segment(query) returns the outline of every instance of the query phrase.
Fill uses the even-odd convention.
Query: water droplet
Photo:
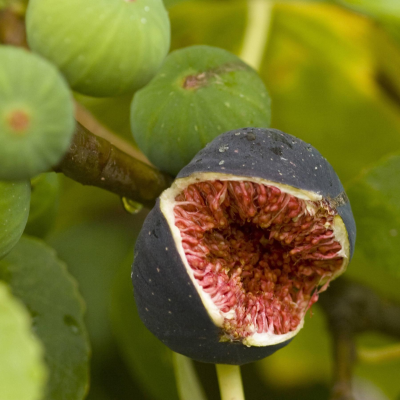
[[[219,165],[223,165],[224,164],[224,160],[221,160],[219,163]]]
[[[140,212],[142,210],[143,206],[142,204],[125,197],[122,197],[122,200],[123,206],[126,211],[131,214],[136,214]]]
[[[65,315],[64,318],[64,322],[71,330],[71,331],[75,334],[79,333],[79,326],[77,322],[73,317],[69,315]]]
[[[235,135],[235,136],[239,136],[240,134],[240,132],[236,132]]]
[[[226,144],[219,147],[219,152],[222,153],[228,150],[229,148],[230,147]]]

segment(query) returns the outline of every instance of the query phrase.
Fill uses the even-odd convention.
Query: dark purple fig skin
[[[191,162],[180,171],[176,178],[183,178],[197,173],[210,172],[230,174],[239,176],[256,177],[288,185],[296,188],[314,192],[329,200],[343,220],[347,230],[350,244],[350,257],[353,257],[356,235],[356,227],[350,204],[339,178],[329,163],[314,147],[299,139],[276,129],[244,128],[223,133],[208,144],[193,158]],[[230,148],[221,152],[226,146]]]
[[[147,216],[135,246],[135,256],[133,265],[132,278],[136,303],[140,317],[148,329],[167,346],[177,352],[198,361],[209,363],[240,365],[263,359],[288,344],[290,340],[277,345],[261,347],[248,347],[239,342],[220,342],[221,331],[211,320],[197,292],[186,271],[185,267],[177,250],[168,224],[159,207],[159,199],[157,204]]]
[[[196,290],[176,249],[172,234],[167,222],[160,209],[159,201],[148,215],[136,243],[132,275],[135,297],[140,317],[148,329],[166,345],[175,351],[201,362],[241,365],[267,357],[288,344],[291,340],[273,346],[257,347],[248,347],[239,342],[220,342],[221,332],[211,320]],[[246,177],[257,177],[291,186],[297,188],[318,193],[328,200],[342,218],[348,232],[351,257],[354,251],[356,228],[349,201],[338,177],[329,163],[315,148],[295,137],[275,129],[244,128],[225,133],[219,136],[198,153],[190,163],[180,171],[176,179],[183,178],[197,173],[214,172]]]

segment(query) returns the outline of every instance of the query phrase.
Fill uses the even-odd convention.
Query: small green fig
[[[170,26],[168,16],[162,0],[121,0],[117,1],[81,0],[56,1],[52,0],[30,0],[27,12],[27,28],[28,42],[31,48],[56,64],[63,73],[74,90],[92,96],[114,96],[133,91],[145,85],[155,74],[168,52],[170,43]]]
[[[30,183],[27,179],[26,181],[14,182],[8,182],[0,181],[0,259],[4,257],[14,246],[20,238],[25,228],[28,219],[31,193]]]
[[[261,79],[253,69],[227,50],[205,46],[193,46],[171,53],[151,83],[135,94],[131,109],[131,124],[133,135],[138,145],[153,164],[174,176],[190,161],[196,153],[217,136],[223,132],[248,126],[268,128],[270,123],[270,97]]]
[[[66,82],[54,66],[38,56],[21,49],[9,46],[0,46],[0,158],[1,162],[0,175],[0,180],[17,180],[28,179],[42,172],[46,171],[59,162],[68,148],[74,132],[75,123],[72,96]]]
[[[29,218],[25,230],[25,234],[31,235],[44,238],[52,227],[54,223],[59,204],[60,186],[58,176],[55,172],[41,174],[31,180],[31,198]]]

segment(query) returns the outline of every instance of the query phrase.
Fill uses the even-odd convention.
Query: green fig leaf
[[[74,132],[75,122],[72,96],[64,79],[54,66],[40,57],[23,49],[10,46],[0,46],[0,140],[2,144],[0,148],[0,157],[2,165],[0,172],[0,179],[7,180],[17,180],[28,179],[42,172],[47,171],[57,164],[68,149]]]
[[[30,181],[12,182],[6,182],[0,181],[0,259],[4,257],[15,245],[18,241],[23,233],[28,219],[31,195]]]
[[[84,186],[62,176],[62,195],[60,201],[60,207],[55,226],[46,239],[56,250],[59,257],[67,263],[69,271],[78,281],[80,290],[87,306],[86,321],[92,347],[92,353],[90,377],[91,384],[87,399],[98,400],[126,400],[132,398],[134,390],[138,398],[144,398],[119,355],[115,340],[112,334],[108,311],[111,298],[111,288],[114,276],[128,251],[132,249],[135,238],[142,224],[145,212],[133,216],[126,213],[122,206],[121,199],[113,194],[94,187]],[[119,374],[109,374],[109,370],[118,370]]]
[[[57,258],[55,251],[38,239],[23,237],[11,252],[0,263],[0,279],[8,283],[14,295],[22,301],[31,313],[34,331],[43,344],[45,351],[45,359],[49,369],[49,379],[45,394],[44,400],[83,400],[88,387],[88,377],[89,345],[83,319],[83,302],[78,292],[76,283],[68,273],[64,264]]]
[[[96,221],[85,221],[51,233],[47,239],[48,243],[55,248],[59,257],[68,264],[68,269],[78,281],[81,292],[85,299],[87,307],[86,321],[93,349],[93,360],[98,361],[108,357],[112,343],[112,334],[108,314],[112,281],[128,251],[133,249],[135,236],[140,228],[143,217],[138,216],[136,225],[124,223],[123,218],[127,219],[127,216],[121,205],[121,217],[115,214],[111,217],[102,217],[98,215]]]
[[[367,379],[381,389],[384,395],[386,395],[388,399],[394,399],[399,392],[398,377],[400,369],[400,359],[391,359],[393,360],[377,363],[358,362],[355,366],[355,374],[359,377]],[[357,348],[377,349],[396,344],[396,340],[385,335],[371,332],[357,336],[356,343]]]
[[[1,361],[0,366],[0,398],[10,400],[41,400],[44,390],[47,378],[47,371],[46,366],[43,360],[43,348],[41,343],[31,331],[31,317],[21,302],[12,296],[6,284],[0,281],[0,357]]]
[[[273,20],[268,48],[260,72],[266,83],[273,101],[273,115],[272,126],[294,135],[312,144],[328,159],[344,183],[355,177],[364,166],[377,161],[400,146],[400,120],[398,110],[387,98],[382,90],[376,83],[374,53],[371,47],[371,36],[374,31],[374,21],[335,5],[303,3],[294,2],[285,4],[277,3],[274,9]]]
[[[393,155],[367,170],[356,180],[350,184],[346,191],[350,199],[357,226],[357,239],[355,256],[349,268],[349,275],[374,287],[378,287],[387,295],[391,294],[399,298],[398,289],[400,282],[400,255],[399,251],[400,245],[400,155]]]
[[[272,389],[277,393],[276,398],[283,398],[286,391],[292,392],[291,400],[301,397],[298,393],[300,387],[303,393],[304,388],[320,385],[331,387],[332,371],[332,340],[324,313],[317,303],[312,309],[313,313],[312,317],[307,316],[304,327],[289,345],[265,359],[254,364],[258,373],[266,384],[265,390]],[[382,390],[391,400],[398,391],[397,379],[399,368],[399,360],[394,360],[385,364],[374,365],[358,362],[355,367],[355,375],[356,383],[360,378],[367,379],[371,385]],[[393,339],[389,339],[380,334],[364,334],[357,338],[356,346],[378,347],[393,343]],[[321,395],[313,398],[318,399],[329,398]]]
[[[322,383],[328,384],[330,380],[331,359],[330,355],[331,351],[329,333],[325,323],[324,315],[317,302],[317,306],[312,308],[313,313],[312,317],[307,314],[304,327],[290,344],[272,355],[259,362],[255,363],[255,365],[260,374],[265,378],[267,386],[271,386],[279,391],[287,389]]]
[[[179,1],[169,7],[169,15],[171,20],[172,36],[172,41],[171,45],[172,49],[176,49],[193,45],[209,45],[223,48],[232,52],[238,54],[242,46],[243,37],[247,24],[247,14],[248,6],[246,0],[223,1],[213,1],[195,0],[193,1]]]
[[[115,280],[112,295],[112,301],[110,310],[113,330],[121,351],[121,353],[130,369],[131,373],[140,384],[145,392],[149,394],[151,399],[158,400],[178,400],[178,395],[174,375],[172,351],[170,350],[146,329],[139,317],[134,300],[130,276],[131,270],[131,264],[133,260],[133,254],[131,254],[123,264]]]
[[[60,186],[58,176],[56,173],[43,173],[31,180],[32,193],[30,207],[30,211],[27,224],[25,231],[26,234],[44,238],[49,231],[53,227],[58,209],[60,192]]]
[[[396,0],[335,0],[339,4],[345,6],[355,11],[363,13],[375,17],[386,18],[391,19],[400,17],[400,3]]]

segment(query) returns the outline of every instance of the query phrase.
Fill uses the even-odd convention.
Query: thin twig
[[[388,346],[376,348],[371,348],[359,347],[357,350],[357,356],[359,361],[374,364],[400,359],[400,344],[397,344]]]
[[[352,335],[344,333],[338,333],[333,336],[334,358],[334,368],[333,375],[334,383],[331,395],[331,400],[354,400],[352,392],[352,385],[353,369],[355,362],[355,344]]]
[[[96,186],[150,207],[154,205],[156,199],[162,191],[169,187],[172,181],[171,177],[144,163],[128,155],[104,139],[96,136],[78,123],[72,143],[68,152],[58,166],[53,169],[57,172],[61,172],[78,182],[87,185]]]
[[[372,290],[360,284],[341,278],[332,283],[328,291],[321,294],[319,302],[327,317],[333,341],[335,363],[334,368],[334,384],[332,392],[332,399],[339,400],[349,400],[353,399],[351,391],[352,372],[356,357],[354,338],[357,333],[368,331],[376,331],[400,338],[400,304],[382,298]]]
[[[28,48],[26,37],[26,31],[25,27],[24,18],[18,15],[10,9],[5,9],[0,11],[0,43],[10,45]]]
[[[239,366],[231,365],[217,364],[216,367],[219,385],[221,396],[221,400],[244,400],[245,398],[243,388],[241,375]]]

